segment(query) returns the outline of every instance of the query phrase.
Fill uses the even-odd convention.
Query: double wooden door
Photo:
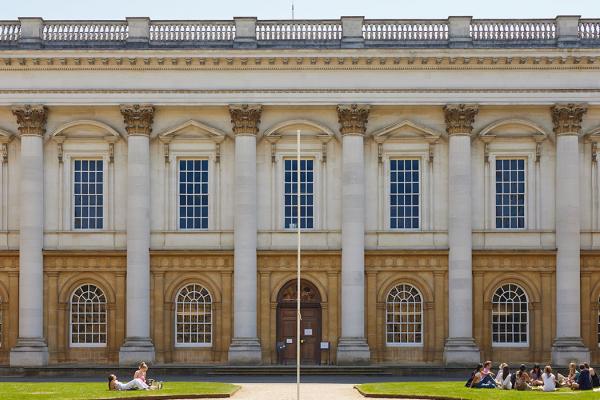
[[[321,308],[319,304],[301,305],[301,323],[300,352],[302,364],[320,364],[321,322]],[[279,361],[283,364],[296,364],[296,339],[297,335],[296,326],[296,317],[297,313],[296,304],[292,303],[281,304],[281,302],[278,307],[277,316],[277,341],[280,345],[278,352],[279,354]]]

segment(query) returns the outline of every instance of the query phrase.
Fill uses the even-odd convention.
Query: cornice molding
[[[389,69],[393,70],[428,69],[454,70],[469,69],[600,69],[600,55],[562,56],[528,56],[521,55],[511,56],[463,56],[459,57],[441,56],[317,56],[276,56],[232,57],[174,56],[122,57],[113,55],[104,57],[83,57],[68,55],[61,57],[34,57],[28,54],[21,57],[14,55],[3,57],[0,51],[0,70],[172,70],[230,70],[296,70],[303,69],[328,70],[332,69],[351,70],[372,70]]]

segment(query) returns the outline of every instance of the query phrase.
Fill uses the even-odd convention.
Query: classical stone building
[[[562,16],[546,20],[480,20],[456,16],[443,20],[367,20],[357,16],[325,21],[259,21],[252,17],[224,21],[152,21],[143,17],[119,21],[45,21],[36,17],[0,22],[0,365],[29,366],[62,363],[129,364],[141,359],[161,364],[293,363],[295,338],[295,226],[303,227],[302,362],[446,364],[471,363],[483,359],[564,363],[573,359],[600,363],[600,165],[600,20]],[[297,168],[301,170],[301,215],[296,215]],[[296,132],[301,131],[302,161],[295,162]]]

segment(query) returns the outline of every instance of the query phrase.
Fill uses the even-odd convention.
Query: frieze
[[[228,271],[233,269],[233,254],[151,254],[150,263],[152,271],[190,270],[197,271]]]
[[[546,271],[554,272],[557,258],[553,252],[549,254],[543,253],[515,254],[498,253],[488,254],[473,254],[473,271],[493,272],[506,271],[518,271],[529,270],[541,272]]]
[[[100,270],[105,271],[125,270],[126,266],[126,252],[107,255],[83,253],[77,255],[69,254],[44,254],[44,272],[57,271],[80,271],[89,270],[96,271]]]
[[[303,253],[301,259],[301,269],[309,271],[318,271],[329,272],[341,270],[341,255],[338,253],[317,253],[307,254]],[[268,254],[259,254],[257,263],[259,271],[295,271],[297,267],[297,259],[296,253],[280,254],[282,253]]]
[[[0,252],[0,271],[4,272],[9,271],[15,271],[19,269],[19,257],[18,252],[8,251],[10,252]]]
[[[396,254],[366,254],[365,259],[365,268],[381,271],[384,270],[396,270],[401,267],[404,270],[426,271],[437,270],[444,270],[448,268],[448,257],[447,253],[437,254],[425,253],[405,254],[400,253]]]

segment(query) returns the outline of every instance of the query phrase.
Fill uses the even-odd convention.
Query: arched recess
[[[283,288],[292,281],[296,282],[293,274],[287,274],[279,280],[273,287],[270,298],[270,302],[274,304],[278,303],[278,297]],[[323,304],[327,302],[327,290],[316,277],[309,273],[302,273],[303,277],[302,281],[305,281],[314,286],[317,290],[319,294],[320,300]]]
[[[118,140],[124,138],[122,134],[109,125],[103,122],[95,120],[75,120],[64,124],[55,129],[48,137],[48,139],[52,139],[58,142],[67,138],[72,139],[79,139],[102,138],[108,142],[113,143]]]
[[[337,137],[336,133],[326,126],[318,122],[306,119],[295,119],[281,122],[278,123],[265,130],[263,136],[266,138],[273,137],[292,136],[296,136],[298,129],[300,131],[301,136],[315,136],[321,138],[329,138]]]
[[[491,281],[486,287],[483,294],[485,302],[491,302],[491,299],[495,291],[500,287],[507,284],[515,284],[521,287],[526,293],[530,303],[539,303],[541,300],[541,296],[538,288],[531,284],[520,276],[521,275],[511,273],[509,274],[505,274],[498,278]]]
[[[103,277],[99,275],[88,273],[81,274],[75,274],[64,282],[59,292],[58,300],[60,304],[68,304],[72,294],[79,286],[86,284],[91,284],[96,286],[103,291],[107,299],[108,304],[115,304],[116,300],[116,295],[113,290],[114,285],[110,283]]]
[[[406,274],[401,276],[394,276],[387,279],[380,285],[377,296],[377,303],[385,303],[388,295],[391,290],[398,285],[403,284],[408,284],[414,286],[421,294],[423,298],[423,302],[434,302],[434,295],[432,290],[426,281],[416,274],[410,275]]]
[[[165,289],[165,302],[170,303],[174,302],[177,294],[184,286],[195,283],[204,286],[208,290],[211,296],[213,304],[221,302],[221,292],[216,288],[220,287],[208,277],[195,275],[186,275],[171,282]]]

